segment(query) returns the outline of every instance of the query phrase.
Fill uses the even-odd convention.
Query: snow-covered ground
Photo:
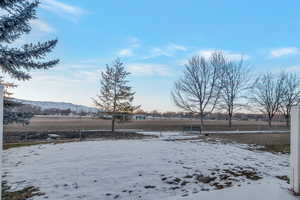
[[[129,200],[158,200],[188,199],[195,200],[201,199],[210,200],[259,199],[268,200],[297,199],[288,192],[289,185],[275,176],[289,176],[289,155],[277,155],[265,152],[256,152],[245,149],[245,145],[239,145],[215,143],[209,143],[199,140],[195,141],[166,141],[163,137],[159,139],[135,140],[103,141],[94,141],[62,144],[58,145],[43,145],[11,149],[4,152],[4,164],[5,179],[12,186],[12,190],[22,189],[27,186],[36,186],[47,195],[35,197],[32,199],[71,200],[77,199],[96,200],[124,199]]]

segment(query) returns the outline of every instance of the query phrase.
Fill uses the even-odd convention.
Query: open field
[[[250,144],[263,145],[281,145],[290,144],[290,134],[286,133],[271,134],[267,134],[260,133],[256,134],[215,134],[217,135],[212,134],[208,137],[211,138],[218,138],[220,139],[234,141],[238,143]]]
[[[5,127],[5,132],[9,138],[12,138],[15,142],[20,140],[13,138],[32,132],[33,135],[38,134],[41,138],[40,134],[44,133],[46,140],[48,131],[52,133],[59,134],[59,132],[70,132],[66,139],[79,139],[79,130],[83,131],[92,130],[109,130],[112,122],[108,120],[86,118],[54,117],[34,117],[29,126],[16,125],[12,125]],[[210,134],[209,138],[214,139],[218,138],[227,141],[233,141],[238,143],[262,145],[266,147],[272,147],[270,150],[273,151],[273,147],[275,145],[275,149],[280,149],[277,151],[286,151],[287,147],[290,143],[290,137],[288,133],[278,133],[274,134],[268,133],[246,133],[240,134],[232,133],[234,134],[227,133],[225,134]],[[174,131],[182,133],[183,126],[199,126],[199,120],[184,120],[162,119],[160,120],[155,120],[133,121],[122,123],[117,123],[117,129],[130,129],[131,131],[137,130],[162,132],[167,131]],[[283,122],[274,122],[274,126],[270,129],[267,125],[267,123],[262,121],[234,121],[231,129],[228,128],[227,121],[216,120],[216,121],[211,120],[206,122],[205,131],[223,131],[230,130],[234,131],[238,130],[243,131],[266,130],[288,130],[288,129]],[[22,139],[23,142],[37,142],[35,141],[27,141]],[[11,139],[5,141],[9,142]],[[75,134],[75,137],[71,136]],[[103,136],[102,138],[107,138]]]
[[[181,132],[160,132],[162,133],[154,132],[141,132],[142,134],[158,136],[159,137],[171,141],[177,141],[204,140],[208,142],[220,142],[226,144],[245,144],[251,146],[251,150],[261,150],[270,152],[275,153],[290,153],[290,135],[288,132],[266,133],[261,132],[260,134],[255,132],[251,133],[213,133],[206,135],[208,136],[203,135],[199,135],[196,133],[190,133],[184,134]]]
[[[83,118],[52,117],[36,117],[32,119],[31,124],[27,126],[17,125],[10,125],[5,127],[6,132],[33,131],[46,131],[48,130],[52,131],[79,130],[101,130],[110,129],[111,124],[110,120]],[[198,126],[200,124],[199,120],[184,120],[164,119],[159,120],[155,120],[133,121],[121,123],[117,123],[116,126],[119,129],[139,129],[147,131],[177,131],[182,130],[183,126],[191,126],[189,125]],[[233,127],[229,128],[227,125],[227,121],[221,120],[209,120],[205,122],[205,130],[211,130],[216,131],[220,130],[224,131],[227,130],[270,130],[266,122],[260,121],[233,121]],[[285,123],[281,122],[275,122],[271,130],[287,130]]]
[[[224,141],[225,142],[235,142],[245,144],[252,144],[261,146],[264,146],[258,149],[271,152],[275,152],[288,153],[290,152],[290,134],[286,133],[270,134],[265,134],[259,133],[257,134],[224,134],[210,135],[209,138],[212,139],[220,139]]]

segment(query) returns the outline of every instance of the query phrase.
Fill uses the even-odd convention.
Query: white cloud
[[[291,66],[284,69],[284,71],[289,72],[300,72],[300,65],[293,65],[295,66]]]
[[[123,49],[119,51],[118,54],[119,56],[124,57],[129,57],[134,55],[133,51],[130,49]]]
[[[154,48],[152,48],[150,57],[162,56],[166,56],[168,57],[173,55],[174,54],[170,54],[172,53],[168,51],[168,50],[156,47]]]
[[[170,46],[169,44],[167,48],[170,50],[177,51],[187,51],[187,47],[180,45],[174,44],[170,44]]]
[[[41,6],[43,8],[49,11],[59,14],[65,14],[70,15],[74,17],[78,17],[86,13],[87,12],[83,9],[79,7],[63,3],[57,0],[43,0]]]
[[[158,64],[137,63],[136,63],[132,63],[134,64],[128,64],[127,70],[133,74],[133,75],[144,76],[156,76],[154,75],[161,76],[167,76],[171,75],[171,73],[167,67],[166,65]]]
[[[177,52],[182,51],[187,51],[188,49],[188,48],[184,46],[171,43],[171,44],[161,47],[155,47],[150,50],[150,55],[143,57],[146,59],[160,56],[164,56],[169,57],[174,56]]]
[[[51,33],[55,32],[55,29],[45,22],[39,19],[34,19],[36,20],[32,20],[30,23],[34,29],[38,29],[36,30],[47,33]]]
[[[101,72],[105,71],[104,70],[104,69],[96,69],[98,70],[86,71],[80,71],[76,73],[75,78],[81,79],[85,79],[83,80],[91,83],[97,83],[100,79],[101,75]],[[83,77],[85,78],[82,78]]]
[[[95,83],[99,80],[101,73],[105,68],[105,64],[101,64],[92,62],[83,61],[79,61],[75,63],[66,63],[60,64],[54,68],[57,74],[66,74],[66,72],[69,76],[68,78],[78,81],[83,81]]]
[[[41,72],[33,73],[33,77],[32,80],[25,82],[17,82],[18,86],[14,91],[14,97],[18,98],[31,100],[52,101],[56,101],[69,102],[87,105],[92,105],[90,98],[95,96],[98,90],[99,84],[99,73],[98,76],[98,80],[90,76],[85,76],[88,74],[81,74],[81,73],[77,75],[73,73],[67,74],[58,74],[48,71],[50,72]]]
[[[140,40],[136,37],[130,37],[128,38],[129,44],[129,46],[132,48],[136,48],[140,47]]]
[[[276,58],[288,55],[296,54],[300,54],[298,53],[300,52],[298,48],[294,47],[287,47],[283,48],[275,49],[271,51],[270,50],[270,55],[272,58]]]
[[[244,61],[245,60],[247,60],[251,57],[248,55],[238,53],[234,53],[230,51],[221,51],[227,59],[234,61],[239,61],[242,57]],[[209,59],[214,52],[217,52],[214,50],[201,50],[196,53],[196,54],[201,56],[207,59]]]
[[[185,66],[187,64],[188,60],[189,59],[179,59],[181,60],[177,60],[176,63],[180,66]]]
[[[148,54],[144,56],[142,56],[142,59],[146,59],[153,58],[161,56],[172,57],[170,56],[175,56],[176,53],[182,51],[187,51],[188,49],[187,47],[180,45],[172,43],[161,47],[158,47],[146,48],[148,52]],[[135,56],[135,51],[140,48],[141,44],[140,45],[140,40],[136,37],[129,37],[128,40],[128,47],[120,50],[117,53],[118,56],[125,57]]]
[[[140,46],[140,40],[136,37],[129,37],[127,40],[129,46],[127,48],[121,49],[121,50],[117,52],[117,55],[121,57],[130,57],[135,55],[134,52],[134,50],[139,48]]]

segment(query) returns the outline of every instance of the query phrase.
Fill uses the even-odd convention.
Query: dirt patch
[[[290,181],[290,180],[288,176],[277,176],[275,177],[281,180],[286,181],[289,185]]]
[[[16,191],[10,191],[11,188],[9,187],[5,181],[2,184],[2,199],[5,200],[24,200],[29,199],[35,196],[42,196],[46,194],[44,193],[43,193],[38,189],[40,188],[32,187],[34,186],[24,188],[24,189]]]
[[[185,186],[192,185],[202,191],[218,190],[227,188],[236,185],[240,186],[241,182],[257,181],[263,178],[256,169],[249,167],[244,167],[238,166],[233,168],[221,169],[210,169],[210,175],[205,175],[198,171],[196,171],[192,174],[189,174],[183,177],[178,177],[161,175],[161,180],[166,184],[170,185],[170,190],[183,190],[189,192]]]
[[[26,142],[45,141],[49,140],[53,141],[58,140],[69,140],[78,139],[82,140],[89,139],[139,139],[155,137],[157,136],[148,136],[141,134],[133,132],[124,132],[118,131],[114,132],[108,131],[31,131],[29,132],[26,131],[22,132],[9,132],[4,135],[4,144],[13,143]],[[54,134],[55,138],[55,139],[51,138],[51,134],[53,136]]]
[[[266,145],[262,147],[258,148],[257,149],[257,150],[266,151],[274,153],[278,153],[289,154],[290,152],[290,145],[288,144],[282,144],[284,145],[277,144],[279,145]]]

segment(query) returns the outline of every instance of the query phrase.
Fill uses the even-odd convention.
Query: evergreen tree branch
[[[3,3],[3,0],[0,4],[0,7],[5,9],[9,12],[8,8],[12,8],[15,12],[9,11],[12,12],[1,17],[0,22],[0,42],[5,42],[10,43],[19,38],[22,34],[31,32],[31,28],[29,24],[30,20],[35,19],[36,17],[36,8],[40,2],[36,1],[35,1],[31,3],[22,1],[18,4],[20,8],[16,8],[17,3],[13,1],[8,1]]]

